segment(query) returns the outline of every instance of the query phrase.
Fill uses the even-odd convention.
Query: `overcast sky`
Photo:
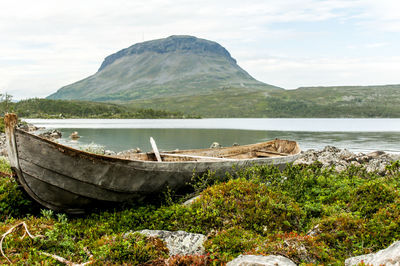
[[[115,0],[110,1],[98,0],[44,0],[2,1],[0,8],[0,91],[9,93],[16,99],[47,96],[63,86],[77,81],[95,73],[106,56],[139,42],[176,35],[185,34],[216,41],[226,48],[242,67],[258,80],[288,89],[306,86],[400,84],[400,0],[246,0],[204,0],[189,1],[177,0],[170,1],[152,0],[141,1]]]

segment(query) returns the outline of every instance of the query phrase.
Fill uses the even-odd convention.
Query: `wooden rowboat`
[[[6,114],[5,120],[8,154],[11,166],[17,177],[18,181],[30,196],[40,204],[50,209],[75,214],[83,213],[90,208],[137,199],[158,194],[167,187],[177,189],[188,182],[192,177],[194,172],[201,174],[211,170],[219,174],[224,174],[239,168],[250,166],[256,164],[273,164],[282,167],[298,158],[301,150],[296,142],[278,139],[263,143],[223,148],[173,151],[169,152],[133,153],[118,157],[98,155],[78,150],[40,137],[17,128],[17,116],[13,114]]]

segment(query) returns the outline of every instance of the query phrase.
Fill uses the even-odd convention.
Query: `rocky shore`
[[[346,149],[340,149],[333,146],[327,146],[321,150],[314,150],[310,149],[302,153],[299,159],[294,162],[295,165],[300,164],[304,164],[309,165],[317,161],[321,162],[323,167],[325,168],[334,166],[337,171],[342,171],[351,165],[358,166],[364,166],[367,172],[376,172],[382,175],[386,173],[386,166],[390,165],[394,161],[400,160],[400,154],[387,153],[383,151],[376,151],[368,153],[355,153],[351,152]]]

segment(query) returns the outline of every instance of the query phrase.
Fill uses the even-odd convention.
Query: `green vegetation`
[[[30,118],[186,118],[181,112],[170,112],[159,110],[135,108],[133,107],[127,107],[115,104],[71,100],[54,100],[34,98],[20,101],[15,103],[9,102],[6,109],[3,101],[0,102],[0,109],[3,114],[8,111],[12,111],[17,113],[19,117]],[[191,118],[196,116],[187,116]]]
[[[305,118],[333,118],[342,117],[346,118],[365,117],[400,118],[400,99],[399,95],[400,85],[389,85],[388,86],[318,87],[301,88],[294,90],[262,90],[239,88],[224,88],[212,93],[188,96],[183,95],[158,98],[135,100],[124,104],[128,106],[145,107],[173,111],[179,111],[189,114],[198,114],[204,117],[265,117],[290,118],[294,117]]]
[[[85,262],[90,260],[96,264],[155,264],[164,262],[169,254],[162,241],[136,234],[123,235],[127,232],[145,229],[180,230],[206,234],[208,238],[205,244],[207,256],[176,256],[168,259],[169,265],[218,264],[226,262],[241,254],[277,254],[286,256],[297,263],[310,264],[342,264],[346,258],[379,250],[400,239],[400,162],[396,161],[388,168],[385,176],[366,172],[363,168],[352,166],[339,173],[333,168],[323,170],[318,162],[310,166],[289,166],[282,172],[272,166],[256,166],[240,170],[233,175],[217,176],[212,173],[193,179],[193,188],[198,192],[203,189],[201,198],[189,206],[181,206],[182,198],[170,197],[171,193],[166,193],[164,203],[160,205],[125,206],[119,209],[98,211],[83,217],[69,216],[46,210],[41,211],[18,188],[16,183],[8,177],[0,177],[0,235],[22,221],[26,222],[31,233],[43,236],[32,239],[26,236],[22,239],[23,231],[17,230],[6,237],[3,247],[8,257],[15,263],[23,260],[27,264],[40,262],[52,264],[56,261],[42,252],[58,255],[74,262]],[[11,172],[6,163],[2,160],[3,171]],[[0,258],[0,263],[6,263],[5,258]]]

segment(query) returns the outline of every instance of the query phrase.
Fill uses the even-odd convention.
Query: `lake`
[[[377,150],[400,153],[400,119],[286,119],[246,118],[232,118],[222,119],[23,119],[35,125],[49,129],[59,129],[64,135],[60,142],[78,148],[87,144],[95,143],[104,146],[107,150],[120,151],[138,147],[145,151],[151,150],[149,139],[150,135],[155,139],[160,150],[165,150],[199,148],[208,148],[213,142],[217,142],[224,146],[230,146],[234,143],[247,144],[265,141],[276,138],[296,140],[303,150],[310,149],[320,149],[328,145],[344,148],[357,152],[367,152]],[[81,138],[77,141],[71,141],[68,136],[74,131],[78,131]]]

